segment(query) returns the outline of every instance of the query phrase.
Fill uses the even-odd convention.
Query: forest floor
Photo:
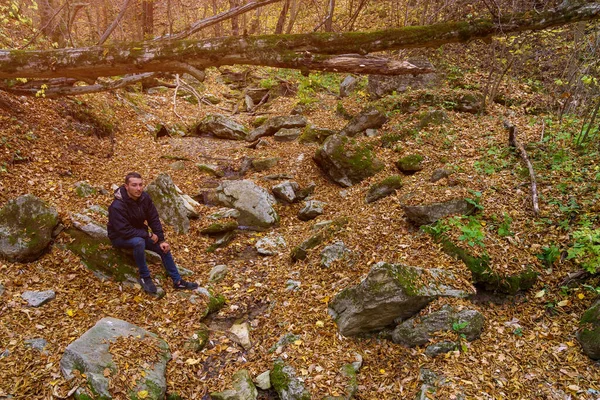
[[[596,294],[580,285],[561,287],[561,280],[582,267],[563,257],[545,264],[537,255],[552,246],[565,251],[572,240],[570,233],[583,220],[597,228],[598,168],[592,151],[574,151],[571,138],[580,125],[558,124],[554,116],[529,113],[531,103],[550,101],[515,81],[501,89],[517,104],[510,107],[492,103],[484,115],[446,111],[451,122],[414,131],[392,148],[380,147],[381,137],[359,139],[372,144],[378,157],[386,162],[386,168],[377,175],[345,190],[326,180],[312,160],[317,144],[279,143],[268,137],[271,146],[257,150],[246,148],[248,143],[207,138],[176,137],[155,139],[141,118],[151,112],[158,122],[191,126],[209,113],[224,113],[232,107],[225,101],[217,105],[194,105],[178,97],[175,114],[172,90],[150,94],[123,91],[64,99],[19,98],[0,94],[9,107],[0,108],[0,205],[29,192],[56,207],[66,226],[70,224],[69,214],[95,204],[108,206],[112,200],[111,184],[121,185],[125,173],[138,170],[149,184],[159,173],[168,172],[182,191],[193,196],[213,178],[198,170],[195,163],[214,163],[238,167],[243,157],[278,156],[281,162],[268,171],[248,173],[245,177],[268,189],[276,183],[262,179],[266,174],[291,174],[301,187],[315,181],[314,199],[326,202],[325,213],[315,221],[301,222],[296,216],[301,204],[275,206],[282,220],[274,230],[285,238],[288,251],[273,257],[258,257],[253,244],[266,233],[241,231],[228,247],[207,252],[212,240],[199,234],[213,208],[202,204],[188,234],[180,235],[165,227],[176,262],[194,273],[191,279],[226,296],[226,307],[208,319],[211,343],[198,354],[184,346],[202,322],[197,310],[166,282],[164,299],[146,296],[140,288],[98,279],[71,253],[57,245],[37,261],[28,264],[0,262],[0,282],[7,290],[0,298],[0,354],[7,348],[9,355],[0,359],[0,398],[9,395],[22,399],[65,397],[75,382],[65,382],[58,366],[66,346],[106,316],[122,319],[155,333],[168,342],[174,357],[167,366],[168,392],[193,400],[230,387],[232,374],[245,367],[253,377],[271,368],[276,357],[293,366],[314,398],[343,395],[347,384],[339,369],[360,354],[365,361],[358,375],[357,399],[413,398],[421,385],[420,370],[427,367],[447,380],[432,398],[452,399],[461,394],[468,399],[600,399],[599,365],[584,355],[575,337],[582,312],[593,304]],[[470,274],[463,263],[445,254],[429,235],[411,226],[404,217],[401,205],[441,201],[480,192],[482,209],[476,217],[484,237],[470,249],[476,253],[487,252],[498,271],[515,272],[529,265],[540,274],[532,290],[502,299],[444,300],[430,304],[429,310],[448,302],[473,307],[482,312],[486,320],[483,335],[461,350],[430,359],[422,347],[409,349],[380,337],[344,338],[327,312],[328,301],[342,289],[358,283],[377,261],[451,270],[457,275],[456,285],[475,294]],[[314,222],[349,216],[349,225],[335,236],[354,252],[357,261],[351,266],[339,263],[325,269],[319,266],[320,245],[303,261],[291,263],[289,251],[309,236]],[[341,106],[354,115],[368,102],[363,88],[344,100],[317,86],[304,116],[317,127],[340,129],[348,122],[335,111]],[[367,205],[363,199],[370,185],[398,172],[393,162],[413,152],[424,156],[424,171],[403,178],[403,187],[394,195]],[[541,213],[537,218],[532,212],[529,175],[519,159],[508,147],[508,135],[501,122],[508,117],[518,128],[518,138],[526,147],[536,167]],[[81,110],[115,125],[114,141],[78,131],[73,110]],[[416,112],[392,112],[379,136],[413,128],[420,113],[444,106],[416,105]],[[231,341],[225,329],[235,321],[249,321],[252,347],[249,351]],[[57,298],[40,308],[28,308],[20,296],[25,290],[55,290]],[[288,115],[299,98],[282,96],[274,99],[263,110],[267,116]],[[74,183],[84,180],[109,192],[80,199],[74,191]],[[211,70],[202,92],[219,96],[230,91]],[[428,182],[432,172],[440,167],[452,170],[453,185]],[[220,283],[208,283],[209,270],[220,263],[229,266],[228,276]],[[268,351],[287,332],[301,337],[280,352]],[[44,354],[24,345],[25,340],[40,337],[49,341]],[[462,80],[481,89],[483,77],[471,72]],[[173,160],[164,156],[186,157],[184,170],[170,169]],[[256,116],[239,112],[234,118],[250,127]],[[289,278],[302,282],[297,291],[285,290]],[[434,92],[449,93],[454,89],[446,82]],[[496,234],[504,222],[506,236]],[[155,265],[151,269],[158,276],[162,267]],[[410,93],[396,95],[399,99],[417,95]]]

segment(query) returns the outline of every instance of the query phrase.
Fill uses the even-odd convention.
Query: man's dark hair
[[[130,179],[133,178],[142,179],[142,177],[139,173],[135,172],[131,172],[127,174],[125,178],[125,184],[128,184]]]

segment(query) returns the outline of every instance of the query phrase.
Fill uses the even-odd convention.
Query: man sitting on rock
[[[164,234],[157,210],[148,193],[143,191],[144,185],[141,175],[135,171],[126,175],[125,184],[117,189],[114,193],[115,198],[109,208],[108,235],[114,247],[121,248],[132,248],[135,261],[138,268],[140,277],[139,282],[145,291],[152,294],[157,293],[157,289],[151,277],[146,260],[145,250],[150,250],[160,255],[164,267],[173,281],[175,289],[188,289],[192,290],[198,288],[198,284],[184,281],[181,277],[170,252],[170,246],[165,240]]]

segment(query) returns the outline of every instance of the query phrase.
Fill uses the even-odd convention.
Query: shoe
[[[151,277],[146,277],[148,278],[141,278],[140,277],[139,282],[146,293],[155,294],[157,293],[157,288],[153,281]]]
[[[198,288],[198,284],[194,282],[187,282],[182,279],[178,282],[173,284],[175,289],[184,290],[194,290]]]

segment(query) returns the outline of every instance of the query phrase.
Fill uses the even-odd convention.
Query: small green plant
[[[523,334],[522,329],[523,328],[518,327],[520,328],[516,328],[513,332],[514,335],[517,336],[522,337]]]
[[[469,322],[467,321],[459,322],[457,321],[453,323],[452,326],[453,331],[457,332],[465,328],[469,325]]]
[[[598,265],[600,265],[600,229],[593,230],[587,226],[571,233],[574,241],[573,246],[567,251],[567,259],[573,259],[587,271],[593,274],[596,273]]]
[[[272,89],[277,83],[275,79],[271,77],[263,79],[259,82],[259,86],[262,88],[267,89]]]
[[[421,230],[433,236],[433,237],[437,237],[442,234],[450,230],[450,227],[443,222],[443,220],[439,220],[434,223],[435,224],[421,226]]]
[[[474,206],[477,211],[480,211],[484,209],[483,204],[482,206],[481,201],[482,193],[478,191],[472,191],[471,189],[470,194],[474,197],[465,199],[468,203]]]
[[[514,234],[510,229],[511,224],[513,220],[512,219],[507,213],[504,213],[504,221],[499,225],[498,230],[498,235],[502,237],[513,236]]]
[[[600,287],[595,287],[591,285],[585,284],[582,286],[587,290],[595,294],[596,295],[600,295]]]
[[[466,225],[461,224],[457,225],[460,229],[462,233],[458,240],[465,241],[469,246],[473,247],[474,246],[485,247],[483,241],[485,237],[482,225],[480,223],[476,218],[469,217]]]
[[[551,245],[542,247],[542,252],[539,254],[537,254],[537,258],[541,260],[544,265],[548,268],[552,267],[557,260],[559,259],[560,255],[560,249],[556,245],[552,244]]]

